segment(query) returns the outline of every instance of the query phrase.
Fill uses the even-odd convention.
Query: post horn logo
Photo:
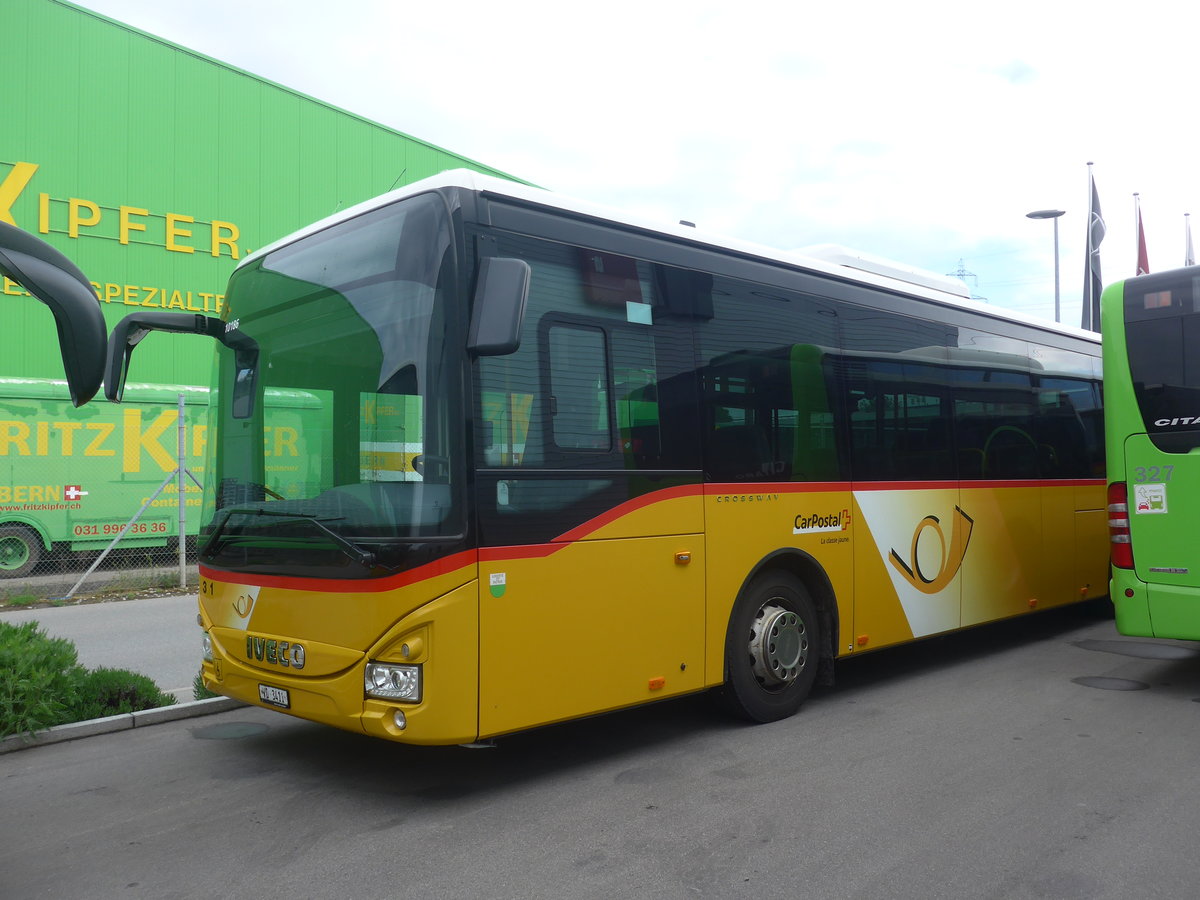
[[[253,607],[255,598],[247,593],[241,593],[233,602],[232,606],[237,615],[243,619],[248,617]]]
[[[948,547],[939,518],[932,515],[925,516],[918,524],[914,532],[910,552],[910,563],[906,563],[894,549],[890,551],[890,562],[913,587],[925,594],[936,594],[945,588],[959,571],[964,558],[973,528],[973,519],[960,508],[956,506],[950,542]],[[940,560],[938,568],[932,575],[925,574],[920,565],[917,550],[922,533],[931,528],[936,534],[940,543]]]

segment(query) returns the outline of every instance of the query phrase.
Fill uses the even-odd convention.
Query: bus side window
[[[696,323],[702,397],[702,427],[706,474],[714,481],[798,481],[831,480],[840,475],[833,402],[825,359],[831,348],[837,347],[836,318],[821,297],[717,274],[711,287],[712,317]]]
[[[610,334],[613,354],[613,389],[619,438],[626,469],[648,469],[661,467],[663,455],[662,425],[659,404],[658,374],[653,336],[647,332],[618,329]]]
[[[1041,448],[1045,465],[1045,474],[1051,477],[1090,477],[1088,434],[1083,416],[1096,410],[1094,385],[1082,379],[1060,379],[1043,377],[1039,379],[1038,400],[1037,435]]]
[[[550,364],[550,389],[549,406],[554,444],[561,449],[604,451],[611,447],[608,395],[608,373],[605,334],[600,328],[555,325],[550,327],[548,337]]]

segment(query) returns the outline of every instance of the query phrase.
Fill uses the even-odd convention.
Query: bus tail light
[[[1108,525],[1110,536],[1110,552],[1111,562],[1114,567],[1124,569],[1134,569],[1134,564],[1130,531],[1130,524],[1127,497],[1127,485],[1123,482],[1115,482],[1108,485],[1107,500]]]

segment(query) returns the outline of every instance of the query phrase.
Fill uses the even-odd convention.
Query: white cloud
[[[335,7],[304,0],[78,0],[86,7],[552,189],[670,221],[685,218],[738,237],[784,248],[832,240],[943,272],[962,266],[978,275],[973,286],[991,302],[1050,317],[1053,304],[1052,225],[1024,218],[1027,211],[1055,206],[1068,212],[1060,221],[1064,321],[1077,322],[1087,195],[1087,161],[1092,160],[1109,231],[1101,253],[1106,279],[1121,278],[1134,270],[1133,191],[1140,191],[1153,269],[1178,266],[1183,260],[1183,212],[1200,212],[1190,101],[1196,12],[1142,5],[1133,16],[1127,8],[1024,0],[988,8],[947,2],[812,4],[617,1],[591,6],[544,2],[421,4],[342,0]]]

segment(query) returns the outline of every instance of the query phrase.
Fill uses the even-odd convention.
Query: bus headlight
[[[421,665],[402,665],[370,661],[366,666],[364,680],[365,691],[368,696],[381,699],[411,702],[420,702],[422,692]]]
[[[202,659],[209,662],[213,662],[212,640],[210,634],[206,631],[202,633]]]

